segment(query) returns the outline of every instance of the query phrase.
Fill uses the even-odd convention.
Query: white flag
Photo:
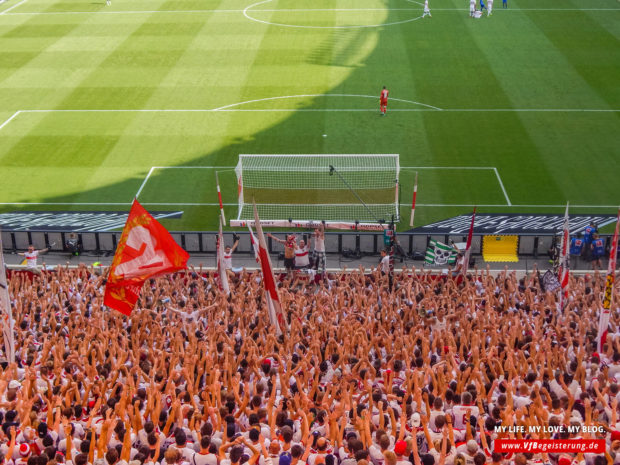
[[[228,296],[230,293],[227,271],[225,265],[225,250],[222,227],[222,220],[220,216],[219,229],[217,243],[217,267],[218,271],[219,283],[220,290],[224,291]]]
[[[252,244],[256,261],[258,264],[260,261],[259,256],[259,252],[258,243],[256,237],[255,237],[252,229],[250,224],[248,222],[247,226],[250,234],[251,245]]]
[[[6,269],[4,261],[2,240],[0,235],[0,313],[2,321],[2,331],[7,362],[11,363],[15,361],[14,333],[13,329],[14,325],[9,294],[8,284],[6,276]]]
[[[476,207],[474,207],[470,227],[466,244],[466,248],[463,259],[464,260],[462,270],[461,272],[463,276],[466,276],[470,258],[473,236],[475,219],[476,211]]]
[[[612,303],[613,290],[615,279],[615,274],[618,242],[620,226],[620,208],[618,211],[615,232],[612,241],[610,252],[606,282],[603,299],[603,307],[601,311],[599,322],[597,338],[597,343],[598,351],[602,352],[603,345],[606,341],[610,317],[610,311]]]
[[[282,328],[286,328],[286,323],[284,319],[274,278],[270,258],[267,249],[266,243],[258,215],[256,204],[254,203],[255,226],[257,231],[258,244],[260,261],[262,272],[269,317],[270,321],[274,328],[278,336],[282,334]]]
[[[569,256],[568,251],[570,239],[569,222],[569,217],[568,212],[569,208],[569,204],[567,203],[564,220],[561,244],[561,249],[559,263],[559,269],[558,278],[561,285],[560,308],[563,309],[568,291],[569,275]]]

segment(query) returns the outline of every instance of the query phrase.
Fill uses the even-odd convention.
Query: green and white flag
[[[425,263],[431,265],[438,265],[442,266],[455,264],[457,255],[457,251],[453,248],[436,240],[431,240],[426,251],[425,259]]]

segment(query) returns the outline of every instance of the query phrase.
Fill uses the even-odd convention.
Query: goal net
[[[292,227],[291,223],[318,222],[357,224],[381,224],[399,220],[398,195],[399,155],[384,155],[357,154],[353,155],[240,155],[236,170],[238,189],[238,220],[231,222],[231,226],[241,225],[254,218],[252,203],[256,203],[261,222],[271,226]]]

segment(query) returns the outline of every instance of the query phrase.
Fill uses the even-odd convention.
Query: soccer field
[[[620,199],[620,0],[508,0],[507,10],[496,0],[492,16],[470,19],[467,0],[430,0],[432,18],[422,18],[422,3],[411,0],[114,0],[108,7],[103,0],[6,0],[0,3],[0,212],[23,210],[127,210],[135,195],[150,210],[184,210],[183,218],[163,221],[172,230],[216,230],[218,214],[215,170],[219,175],[227,218],[237,217],[235,167],[239,154],[400,154],[402,229],[407,229],[414,173],[419,171],[417,225],[471,211],[476,204],[482,212],[528,213],[562,212],[568,200],[574,213],[614,213]],[[391,91],[388,115],[380,117],[378,95],[384,84]]]

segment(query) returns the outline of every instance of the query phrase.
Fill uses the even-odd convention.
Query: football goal
[[[351,229],[382,229],[390,223],[399,221],[399,156],[391,154],[350,154],[346,155],[240,155],[235,171],[238,185],[238,217],[230,223],[233,227],[253,223],[253,203],[255,201],[262,225],[277,227],[310,227],[318,222],[325,221],[329,227]]]

